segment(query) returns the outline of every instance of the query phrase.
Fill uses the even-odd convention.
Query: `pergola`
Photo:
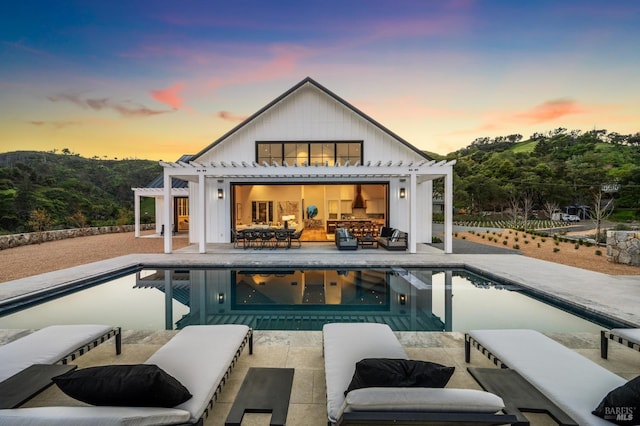
[[[452,253],[453,167],[455,160],[449,161],[422,160],[418,162],[368,161],[364,163],[346,164],[290,164],[273,162],[272,164],[241,161],[214,161],[207,163],[191,162],[161,162],[164,172],[164,200],[171,200],[171,178],[178,178],[196,184],[197,194],[191,193],[197,197],[197,220],[199,252],[206,253],[206,213],[208,202],[217,202],[221,200],[206,200],[206,178],[212,178],[227,185],[232,181],[257,180],[267,183],[309,182],[311,183],[361,181],[386,179],[406,182],[405,197],[409,203],[409,211],[408,232],[410,236],[409,253],[416,253],[417,242],[415,236],[419,220],[432,220],[432,218],[418,218],[418,200],[432,202],[432,180],[444,178],[444,253]],[[163,223],[171,223],[171,202],[164,202]],[[172,253],[172,241],[170,233],[164,232],[164,253]]]

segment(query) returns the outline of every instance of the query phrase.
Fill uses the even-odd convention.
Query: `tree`
[[[543,205],[543,210],[546,216],[550,219],[552,219],[552,217],[553,213],[559,210],[559,205],[555,202],[550,201],[546,201]]]
[[[53,226],[54,222],[53,220],[47,211],[43,209],[34,209],[30,213],[29,219],[27,223],[28,225],[36,235],[38,243],[42,242],[43,232],[49,230]]]
[[[523,218],[523,228],[526,230],[528,226],[528,219],[530,214],[533,209],[533,191],[525,191],[521,197],[522,202]]]
[[[592,191],[593,199],[593,207],[590,214],[593,220],[596,225],[596,241],[599,242],[601,241],[600,233],[601,235],[601,227],[602,221],[609,217],[613,211],[614,204],[613,201],[613,197],[608,200],[604,200],[604,193],[601,186]]]

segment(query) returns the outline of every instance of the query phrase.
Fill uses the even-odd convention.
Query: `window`
[[[289,165],[317,164],[322,165],[327,164],[333,167],[336,163],[343,165],[348,161],[352,165],[358,162],[362,162],[362,141],[357,142],[308,142],[304,143],[296,142],[256,142],[256,161],[261,164],[265,162],[270,165],[276,162],[279,166],[285,162]]]

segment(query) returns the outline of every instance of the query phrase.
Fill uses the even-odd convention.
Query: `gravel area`
[[[499,247],[514,250],[514,244],[518,246],[517,251],[523,255],[539,259],[612,275],[640,275],[640,267],[628,265],[611,263],[607,259],[605,247],[580,245],[576,247],[575,243],[565,242],[560,242],[556,245],[552,237],[543,238],[529,235],[525,236],[522,232],[518,233],[512,230],[503,230],[495,232],[480,231],[472,232],[457,232],[457,238],[494,247]],[[595,252],[600,251],[600,256]],[[506,239],[507,245],[503,244]]]
[[[152,231],[141,232],[142,238],[135,238],[134,233],[120,233],[91,236],[60,240],[13,248],[0,251],[0,283],[93,262],[112,258],[133,253],[163,253],[164,243],[162,238],[144,237],[155,234]],[[178,249],[188,245],[188,238],[184,236],[173,237],[173,248]]]

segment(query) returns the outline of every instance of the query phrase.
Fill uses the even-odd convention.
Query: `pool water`
[[[341,269],[272,270],[266,269],[191,269],[143,270],[55,297],[0,317],[0,328],[36,329],[52,324],[101,323],[117,325],[125,329],[150,330],[174,329],[193,324],[246,324],[258,330],[320,330],[326,322],[376,322],[389,324],[394,331],[465,331],[487,328],[530,328],[545,332],[597,332],[608,323],[603,319],[583,319],[578,312],[569,312],[539,301],[517,286],[502,284],[464,270],[441,270],[414,268]]]

